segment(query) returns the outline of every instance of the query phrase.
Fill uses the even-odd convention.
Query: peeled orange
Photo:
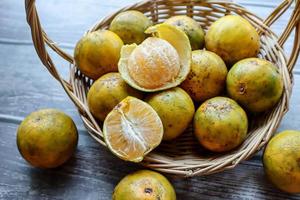
[[[149,27],[145,32],[152,35],[152,36],[143,41],[140,45],[133,44],[129,45],[124,45],[121,50],[121,56],[118,65],[118,69],[123,79],[132,87],[141,91],[149,92],[160,91],[175,87],[185,80],[190,70],[191,64],[191,47],[188,38],[184,32],[174,26],[167,24],[160,24]]]
[[[103,126],[103,130],[104,138],[109,149],[117,156],[122,159],[127,161],[138,162],[142,161],[144,157],[148,153],[161,143],[163,135],[163,125],[161,120],[158,115],[152,107],[146,103],[134,97],[129,96],[121,101],[106,117]]]
[[[134,50],[128,60],[128,66],[127,66],[129,74],[135,81],[139,85],[144,88],[150,89],[157,88],[161,86],[167,82],[174,80],[177,76],[180,70],[180,65],[179,56],[175,48],[169,43],[165,40],[158,38],[153,37],[149,37],[140,45]]]

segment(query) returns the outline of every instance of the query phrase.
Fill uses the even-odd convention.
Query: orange
[[[121,52],[121,56],[118,67],[120,73],[123,79],[131,86],[142,91],[149,92],[160,91],[174,87],[180,84],[186,77],[190,71],[191,59],[191,47],[187,36],[183,31],[169,24],[158,24],[147,29],[146,32],[151,34],[154,36],[148,38],[139,45],[134,44],[130,45],[123,45]]]
[[[142,13],[138,11],[134,10],[128,10],[130,11],[125,11],[120,13],[116,16],[115,16],[110,25],[109,30],[113,31],[115,33],[120,36],[120,37],[124,42],[126,44],[131,44],[133,43],[140,44],[147,36],[144,32],[148,27],[152,25],[152,21],[149,19]]]
[[[267,145],[263,155],[263,159],[264,169],[267,176],[272,183],[277,187],[282,190],[286,192],[293,193],[300,193],[300,131],[292,130],[287,130],[280,133],[273,137]]]
[[[266,60],[259,58],[248,58],[242,60],[238,62],[232,67],[228,73],[226,83],[228,95],[242,105],[251,112],[256,113],[267,111],[271,109],[280,99],[282,95],[284,87],[283,81],[280,73],[277,66],[270,62]]]
[[[135,81],[138,85],[144,88],[148,89],[152,89],[157,88],[163,86],[167,82],[169,82],[173,80],[177,77],[180,70],[180,65],[179,58],[178,54],[176,50],[171,44],[164,40],[159,38],[151,37],[147,39],[133,51],[128,61],[128,70],[129,74]]]
[[[218,95],[223,91],[226,81],[227,72],[227,68],[223,60],[216,54],[212,52],[205,50],[197,50],[192,52],[192,63],[191,70],[187,78],[180,86],[191,96],[194,101],[204,101],[210,98],[214,97]]]
[[[54,168],[59,166],[67,161],[72,155],[76,148],[78,140],[78,136],[77,129],[74,123],[70,117],[64,113],[58,110],[52,109],[44,109],[32,113],[28,115],[20,125],[17,132],[17,145],[20,152],[23,157],[32,165],[36,167],[45,168]]]
[[[231,65],[242,59],[252,57],[256,57],[259,51],[260,47],[260,38],[256,30],[247,20],[240,16],[236,15],[228,15],[223,17],[222,17],[213,23],[209,28],[206,34],[205,39],[205,45],[206,49],[213,52],[217,54],[224,60],[226,64]]]
[[[119,73],[115,72],[111,72],[102,76],[94,82],[88,92],[87,97],[87,102],[90,110],[94,117],[103,122],[108,113],[121,101],[128,96],[134,96],[138,98],[142,98],[142,93],[134,89],[128,85],[126,83],[121,77]]]
[[[154,149],[157,146],[161,143],[163,135],[163,125],[158,115],[152,107],[146,103],[134,97],[129,96],[123,100],[109,113],[105,119],[103,126],[103,130],[104,138],[109,149],[117,156],[122,159],[127,161],[138,162],[142,161],[144,156]]]
[[[76,65],[77,65],[82,73],[88,77],[95,80],[104,74],[110,72],[114,72],[118,71],[118,63],[120,56],[121,47],[123,46],[123,42],[118,35],[110,31],[106,30],[99,30],[94,32],[89,33],[81,38],[77,44],[74,53],[74,57]]]
[[[161,118],[164,127],[164,131],[163,140],[171,140],[176,138],[182,134],[189,125],[194,115],[195,110],[193,102],[190,96],[182,89],[178,87],[176,87],[167,90],[151,94],[146,98],[146,102],[151,105]]]
[[[193,50],[202,49],[204,45],[204,34],[205,34],[199,23],[192,18],[189,17],[185,15],[180,15],[178,16],[174,16],[168,19],[163,23],[165,23],[176,26],[177,27],[185,32],[189,39],[192,49]]]
[[[202,146],[211,151],[218,152],[223,152],[231,150],[235,148],[241,144],[246,139],[248,127],[248,119],[246,114],[244,110],[233,100],[229,98],[225,97],[215,97],[204,102],[198,109],[195,114],[194,119],[194,133],[197,138]]]
[[[174,189],[170,182],[162,175],[156,172],[148,170],[142,170],[135,172],[128,175],[121,180],[115,188],[112,196],[112,200],[176,200],[176,194]]]

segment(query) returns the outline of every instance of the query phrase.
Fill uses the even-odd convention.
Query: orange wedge
[[[120,158],[127,161],[138,162],[142,161],[145,155],[151,151],[161,143],[163,135],[163,125],[158,115],[152,107],[146,103],[136,98],[129,96],[121,101],[106,117],[103,126],[103,130],[104,138],[109,149],[116,155]]]

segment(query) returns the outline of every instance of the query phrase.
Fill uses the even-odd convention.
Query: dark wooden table
[[[0,199],[110,199],[113,189],[119,180],[127,174],[141,168],[140,166],[121,161],[114,156],[107,150],[94,141],[87,133],[83,126],[76,109],[61,87],[48,73],[39,60],[32,45],[29,27],[26,23],[25,18],[24,4],[23,0],[1,0],[0,5],[0,141]],[[16,146],[16,130],[23,117],[35,110],[46,107],[57,108],[62,110],[71,116],[76,123],[80,133],[80,137],[77,151],[70,161],[58,169],[50,170],[42,170],[31,167],[21,157]],[[174,185],[179,199],[189,200],[198,199],[300,199],[299,195],[289,195],[281,192],[274,188],[265,178],[261,161],[261,152],[260,152],[250,160],[243,162],[234,169],[213,175],[186,179],[168,177]],[[46,1],[38,1],[37,4],[42,23],[46,31],[53,40],[57,42],[69,52],[72,53],[74,45],[84,32],[102,17],[126,5],[136,2],[136,0],[113,0],[109,1],[95,0],[50,0]],[[295,82],[289,111],[284,118],[278,131],[286,129],[300,129],[300,62],[298,61],[294,71]],[[265,1],[255,0],[248,1],[244,0],[237,1],[261,17],[265,18],[280,0]],[[288,12],[272,27],[277,34],[282,31],[290,12]],[[68,74],[68,65],[63,61],[53,54],[54,60],[64,75]],[[288,53],[291,49],[291,41],[287,42],[286,49]]]

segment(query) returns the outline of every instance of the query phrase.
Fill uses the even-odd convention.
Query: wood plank
[[[43,170],[34,168],[28,165],[25,160],[21,157],[16,147],[15,136],[17,125],[9,123],[0,122],[0,157],[6,162],[0,162],[0,199],[17,199],[21,197],[28,199],[36,199],[40,198],[51,199],[110,199],[113,189],[119,180],[131,172],[141,169],[140,166],[125,162],[120,160],[94,141],[88,135],[84,130],[79,133],[79,142],[77,150],[74,156],[64,166],[51,170]],[[261,163],[255,163],[246,161],[234,169],[218,174],[202,177],[196,177],[188,179],[184,179],[167,176],[174,186],[177,193],[178,199],[250,199],[300,199],[300,196],[290,195],[280,192],[276,189],[266,180]]]
[[[138,0],[134,0],[126,1],[118,0],[106,2],[93,0],[81,1],[77,0],[77,1],[68,0],[62,1],[37,1],[37,5],[42,24],[49,35],[53,40],[59,43],[64,43],[75,44],[85,31],[93,25],[97,21],[120,8],[138,2]],[[27,41],[31,41],[28,25],[26,24],[25,19],[24,5],[19,3],[19,0],[10,0],[5,3],[0,5],[0,24],[6,24],[0,28],[0,40],[9,39]],[[257,6],[260,4],[267,5],[258,1],[237,0],[236,3],[239,3],[260,16],[260,17],[265,18],[279,2],[278,0],[266,3],[269,6]],[[282,25],[287,23],[289,13],[283,16],[277,24],[273,27],[275,31],[279,33],[282,29]],[[59,15],[62,11],[65,15]],[[86,12],[87,8],[89,12]],[[74,20],[75,16],[77,20]],[[255,11],[259,10],[259,12]]]
[[[18,152],[15,141],[15,134],[17,126],[13,124],[6,124],[0,123],[0,129],[1,137],[6,139],[0,141],[1,158],[6,161],[0,163],[1,174],[0,193],[0,199],[17,199],[21,197],[28,199],[38,199],[42,197],[50,199],[110,199],[112,190],[114,186],[122,175],[137,169],[137,167],[132,165],[123,163],[108,154],[108,151],[95,142],[85,133],[80,133],[79,145],[75,156],[65,166],[52,170],[42,170],[31,167],[22,159]],[[118,167],[114,163],[119,163],[119,170]],[[115,165],[115,169],[111,168]]]
[[[46,31],[53,40],[58,43],[61,47],[69,49],[71,54],[76,43],[85,31],[93,24],[101,18],[118,9],[139,1],[135,0],[125,1],[118,0],[107,3],[92,0],[84,1],[73,1],[69,0],[63,1],[53,1],[38,1],[37,4],[41,19]],[[0,44],[23,45],[32,45],[29,27],[25,20],[24,4],[20,4],[18,0],[12,0],[0,5],[0,24],[4,24],[0,28]],[[258,1],[251,2],[244,0],[235,1],[243,5],[254,12],[259,10],[258,15],[264,18],[270,13],[274,6],[278,4],[279,0],[273,1],[268,3],[268,6],[263,6],[257,7]],[[279,21],[272,26],[272,28],[276,33],[280,34],[283,26],[287,23],[291,10],[290,10],[282,16]],[[292,46],[292,39],[290,39],[285,46],[287,53],[290,53]],[[89,12],[85,12],[87,8],[89,8]],[[65,15],[59,15],[62,11]],[[73,19],[76,15],[76,20]],[[295,70],[300,71],[300,68]]]
[[[1,64],[0,73],[5,75],[0,81],[1,88],[0,89],[1,96],[0,101],[3,108],[0,113],[16,116],[25,116],[30,112],[36,109],[42,108],[50,105],[59,109],[65,110],[70,116],[74,117],[76,122],[81,122],[76,109],[63,90],[59,83],[52,78],[46,69],[41,63],[39,59],[35,54],[34,46],[19,46],[19,48],[13,45],[1,45],[0,46],[0,58],[7,58],[1,60]],[[52,54],[53,58],[57,61],[57,66],[63,75],[67,76],[68,72],[68,66],[66,62],[61,59],[60,60],[56,54]],[[7,52],[13,52],[13,53],[7,56]]]
[[[108,14],[120,8],[132,3],[137,2],[137,0],[121,1],[123,0],[105,1],[99,1],[91,0],[81,1],[77,0],[73,1],[69,0],[65,1],[51,0],[53,1],[36,1],[38,12],[45,29],[54,40],[58,42],[66,42],[73,43],[79,39],[88,28],[89,28],[97,21]],[[30,41],[31,39],[28,25],[25,20],[26,18],[24,8],[24,3],[20,3],[20,0],[9,0],[0,4],[0,24],[6,25],[0,27],[0,34],[1,38],[16,39]]]

